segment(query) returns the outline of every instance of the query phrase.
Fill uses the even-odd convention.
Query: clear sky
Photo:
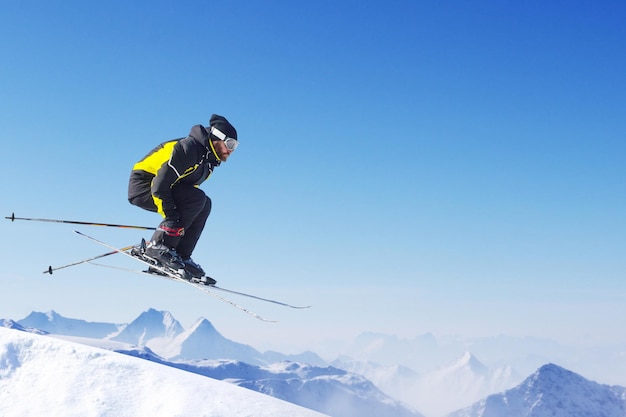
[[[184,285],[87,265],[44,276],[42,270],[107,251],[73,234],[73,226],[30,222],[0,222],[2,260],[0,318],[21,319],[34,309],[92,321],[129,322],[149,307],[170,311],[186,328],[200,317],[206,317],[226,336],[262,349],[300,350],[327,339],[347,339],[368,330],[411,338],[425,332],[479,336],[500,334],[549,337],[569,343],[626,343],[626,35],[626,4],[621,1],[282,1],[93,1],[4,1],[0,7],[0,135],[3,145],[0,214],[156,226],[160,217],[130,205],[125,198],[130,167],[159,142],[186,135],[193,124],[207,124],[212,112],[226,116],[238,129],[241,145],[202,187],[213,200],[213,212],[193,258],[223,286],[315,307],[295,312],[245,299],[233,299],[280,323],[267,325]],[[80,227],[81,231],[122,247],[150,234],[132,230]],[[108,258],[109,264],[132,266],[124,259]]]

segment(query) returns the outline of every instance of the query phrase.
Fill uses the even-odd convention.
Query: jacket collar
[[[219,165],[221,162],[213,145],[208,132],[204,126],[200,125],[194,125],[191,129],[189,136],[202,145],[206,150],[205,158],[210,162],[215,165]]]

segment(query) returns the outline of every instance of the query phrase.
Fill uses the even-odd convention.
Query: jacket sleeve
[[[172,193],[172,188],[177,182],[195,169],[195,159],[190,155],[184,145],[183,141],[179,141],[174,147],[170,157],[158,170],[152,182],[151,191],[159,213],[166,218],[170,218],[177,219],[179,215]]]

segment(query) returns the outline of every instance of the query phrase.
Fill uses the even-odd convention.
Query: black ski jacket
[[[212,144],[207,131],[202,125],[192,126],[189,136],[162,143],[155,148],[141,160],[134,165],[129,182],[129,201],[138,196],[150,192],[154,201],[157,211],[165,217],[175,219],[179,218],[177,207],[172,195],[172,188],[180,184],[192,185],[197,187],[211,175],[215,167],[219,166],[221,162]]]

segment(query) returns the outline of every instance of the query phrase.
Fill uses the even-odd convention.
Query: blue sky
[[[68,225],[3,221],[0,248],[6,261],[0,276],[4,293],[0,317],[20,319],[34,309],[97,321],[127,322],[149,307],[171,311],[186,327],[199,317],[209,318],[224,335],[262,348],[299,347],[326,339],[349,338],[368,329],[410,338],[428,331],[438,334],[544,336],[570,343],[626,343],[622,329],[626,323],[626,117],[626,5],[616,1],[436,2],[432,1],[340,2],[239,1],[59,2],[6,2],[0,8],[0,136],[4,144],[1,211],[8,215],[156,226],[160,218],[126,203],[127,179],[132,165],[159,142],[186,135],[193,124],[207,124],[211,113],[223,114],[237,127],[242,146],[202,187],[213,200],[213,211],[194,257],[223,286],[315,306],[309,311],[287,311],[245,300],[237,300],[280,323],[267,326],[184,286],[87,265],[61,271],[51,277],[40,273],[50,264],[59,265],[103,252],[101,248],[74,235]],[[82,231],[123,247],[148,236],[136,231],[82,227]],[[123,259],[108,261],[129,266]]]

